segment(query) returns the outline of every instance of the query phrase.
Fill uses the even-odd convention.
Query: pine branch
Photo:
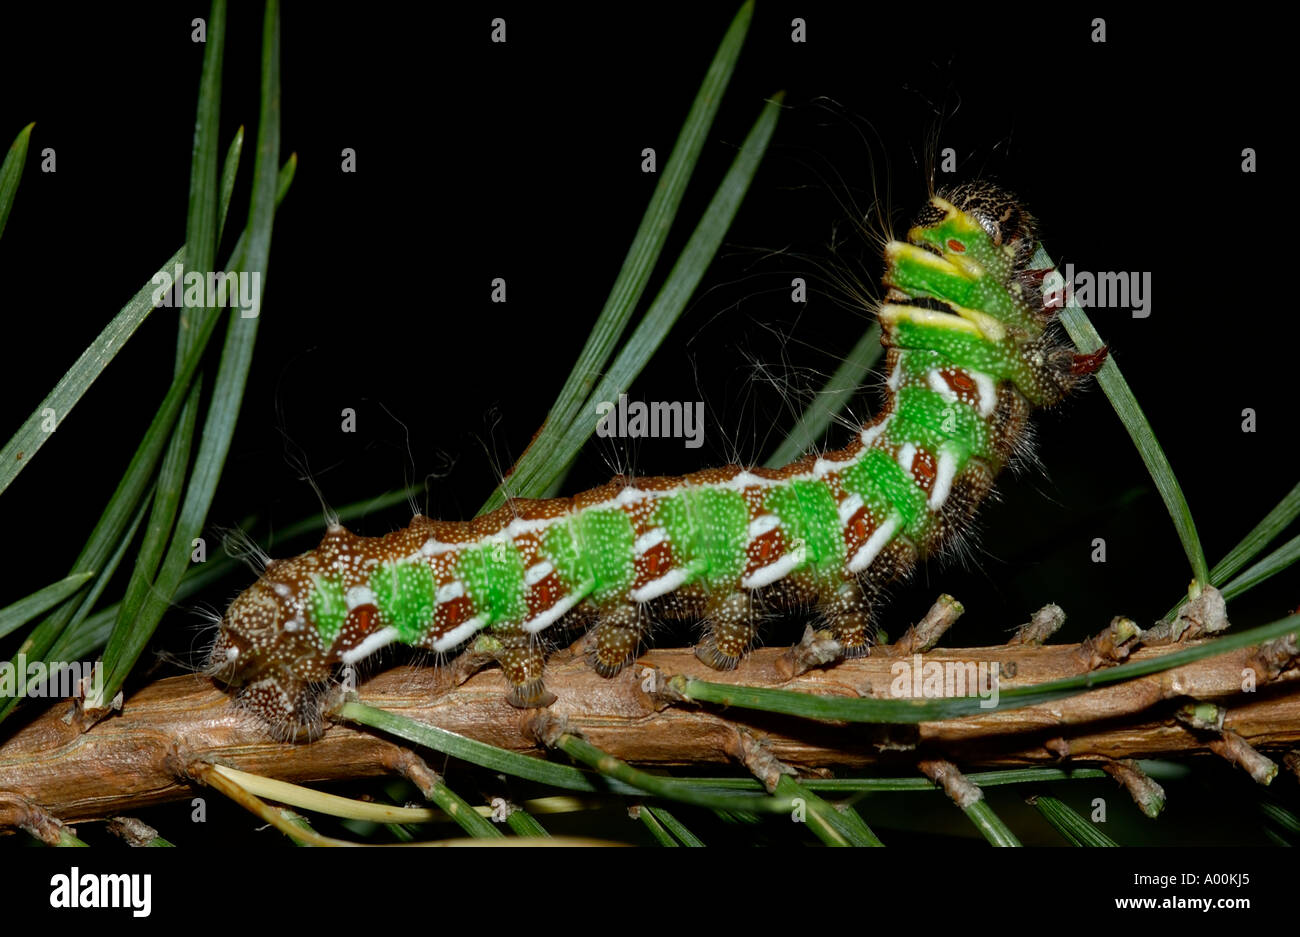
[[[834,766],[910,769],[920,757],[944,758],[968,771],[980,767],[1092,762],[1210,752],[1222,747],[1222,736],[1179,721],[1176,710],[1189,700],[1218,703],[1226,713],[1222,728],[1255,749],[1290,749],[1300,745],[1300,672],[1293,667],[1269,683],[1264,672],[1257,692],[1243,693],[1243,670],[1261,670],[1259,651],[1249,647],[1043,705],[905,726],[828,724],[754,711],[673,703],[652,691],[665,681],[647,679],[648,669],[723,682],[844,696],[889,697],[895,663],[916,659],[887,646],[866,657],[783,681],[784,649],[759,649],[735,672],[721,675],[702,666],[689,650],[652,650],[612,681],[597,676],[571,648],[552,657],[547,685],[559,698],[550,711],[603,751],[629,762],[654,765],[726,763],[740,756],[740,727],[764,739],[774,757],[803,770]],[[54,706],[21,729],[0,750],[0,790],[63,820],[106,817],[193,795],[186,768],[198,761],[215,761],[273,778],[307,783],[389,774],[396,745],[374,734],[336,724],[314,743],[299,745],[272,741],[257,721],[233,707],[229,697],[198,675],[156,680],[127,699],[120,713],[83,733],[63,720],[69,704]],[[484,671],[453,688],[447,669],[401,667],[381,673],[360,687],[363,702],[509,750],[543,754],[534,729],[536,712],[516,710],[503,701],[504,680],[497,670]],[[923,659],[999,662],[1003,688],[1040,683],[1088,670],[1096,648],[1085,645],[1030,645],[934,650]],[[1137,649],[1128,660],[1143,660],[1187,645]],[[0,826],[13,820],[0,811]]]

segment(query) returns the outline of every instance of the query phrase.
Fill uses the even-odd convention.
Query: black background
[[[787,104],[769,151],[720,254],[675,330],[631,392],[634,399],[706,401],[705,447],[688,451],[679,440],[592,441],[565,490],[601,483],[614,469],[659,474],[764,457],[870,321],[865,310],[844,308],[817,269],[851,270],[874,290],[882,267],[875,247],[854,233],[853,217],[881,194],[899,232],[926,196],[926,146],[954,147],[960,180],[986,174],[1017,191],[1040,219],[1047,249],[1080,269],[1152,272],[1152,316],[1098,309],[1092,316],[1148,414],[1184,488],[1212,565],[1291,488],[1293,302],[1277,284],[1287,233],[1275,223],[1281,155],[1269,147],[1279,106],[1253,68],[1273,55],[1267,27],[1245,17],[1202,22],[1139,18],[1129,7],[962,13],[921,3],[898,9],[762,2],[647,299],[653,295],[767,96],[784,88]],[[641,149],[655,147],[661,169],[735,4],[597,7],[499,4],[484,10],[289,4],[283,14],[283,155],[298,153],[298,175],[276,221],[258,344],[240,421],[209,521],[212,530],[259,518],[260,531],[320,512],[302,465],[336,507],[428,477],[422,510],[447,519],[471,517],[541,423],[607,295],[657,178],[640,172]],[[0,246],[4,346],[9,366],[0,372],[1,432],[15,429],[110,318],[183,241],[194,108],[203,47],[190,42],[190,23],[206,6],[182,3],[120,11],[41,9],[10,32],[0,64],[0,136],[36,120],[26,172]],[[971,564],[927,566],[881,615],[894,635],[946,590],[969,609],[948,642],[995,643],[1045,601],[1061,601],[1071,618],[1062,638],[1078,639],[1122,612],[1150,625],[1183,591],[1191,573],[1158,494],[1103,394],[1096,388],[1039,419],[1041,470],[1002,480],[1002,500],[981,512],[982,549]],[[156,311],[2,499],[10,573],[0,603],[65,575],[170,381],[175,313]],[[257,114],[260,7],[235,3],[227,37],[221,151],[241,122],[249,131],[221,258],[244,222]],[[1269,622],[1298,603],[1294,576],[1283,575],[1232,606],[1238,626]],[[183,607],[164,620],[159,640],[188,648],[199,619]],[[400,507],[353,525],[374,535],[406,522]],[[250,572],[200,600],[219,608],[252,578]],[[811,278],[809,304],[789,303],[791,277]],[[489,42],[491,17],[508,19],[508,43]],[[1241,173],[1242,148],[1259,150],[1260,173]],[[490,303],[490,281],[507,278],[509,303]],[[343,407],[358,410],[358,433],[338,431]],[[806,17],[808,42],[790,43],[792,17]],[[342,148],[356,148],[358,173],[339,172]],[[57,174],[38,171],[43,147],[57,150]],[[1258,411],[1258,433],[1240,432],[1242,408]],[[1092,538],[1106,538],[1108,562],[1091,563]],[[1107,43],[1090,41],[1096,16],[1106,18]],[[859,416],[875,405],[869,388],[854,403]]]

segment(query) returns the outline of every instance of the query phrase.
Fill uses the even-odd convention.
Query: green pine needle
[[[810,791],[788,775],[782,775],[778,780],[774,794],[793,803],[794,807],[790,814],[792,819],[797,819],[807,824],[810,831],[827,846],[884,846],[855,812],[842,813],[829,803]]]
[[[94,577],[95,573],[91,571],[70,575],[0,609],[0,639],[59,603],[80,589],[81,586]]]
[[[1274,551],[1222,586],[1222,595],[1229,600],[1240,595],[1290,566],[1300,558],[1300,534],[1280,546]]]
[[[536,837],[540,838],[549,837],[550,833],[544,828],[538,820],[525,810],[521,808],[513,809],[507,819],[507,824],[516,835],[522,837]]]
[[[845,793],[867,792],[933,791],[938,790],[931,779],[921,776],[911,777],[852,778],[807,778],[799,780],[800,785],[808,790]],[[1099,769],[1018,768],[995,770],[965,774],[966,778],[982,788],[996,786],[1050,781],[1087,780],[1107,778],[1107,774]],[[690,780],[699,786],[735,790],[760,790],[762,786],[756,779],[747,777],[723,778],[698,777]]]
[[[1261,801],[1258,807],[1266,819],[1274,823],[1284,830],[1294,835],[1300,835],[1300,817],[1287,808],[1273,801]]]
[[[1115,847],[1119,845],[1076,811],[1057,798],[1045,795],[1040,795],[1029,799],[1041,814],[1072,846],[1105,847]]]
[[[1189,561],[1196,581],[1203,584],[1210,582],[1209,570],[1189,507],[1166,456],[1156,440],[1155,433],[1113,357],[1107,358],[1097,373],[1096,378],[1125,427],[1164,501]],[[1084,311],[1072,298],[1060,311],[1059,318],[1078,349],[1085,353],[1095,352],[1103,346],[1103,342]],[[1032,261],[1032,267],[1039,269],[1055,269],[1055,264],[1040,245]]]
[[[470,836],[485,839],[499,839],[505,836],[495,824],[481,816],[470,804],[454,792],[442,780],[437,780],[424,794],[431,801],[440,808]]]
[[[49,428],[51,419],[55,427],[62,423],[90,386],[153,310],[152,296],[158,288],[151,277],[101,332],[0,451],[0,492],[4,491],[27,465],[51,434]],[[183,261],[186,252],[184,246],[163,263],[155,275],[172,272],[174,265]]]
[[[718,684],[678,675],[671,678],[668,684],[686,700],[780,713],[814,719],[849,722],[906,724],[947,719],[988,711],[979,697],[926,699],[886,699],[833,697],[779,689]],[[997,710],[1004,711],[1048,702],[1150,674],[1162,672],[1239,648],[1254,646],[1300,630],[1300,614],[1294,614],[1269,624],[1157,657],[1035,685],[1001,690]]]
[[[1300,514],[1300,483],[1296,484],[1255,528],[1250,531],[1210,572],[1211,582],[1218,585],[1224,582],[1253,558]]]
[[[20,131],[10,147],[0,168],[0,236],[2,236],[12,207],[25,165],[30,135],[35,123],[30,123]]]
[[[783,442],[765,463],[770,468],[782,467],[799,458],[820,440],[834,418],[846,407],[882,354],[881,329],[878,321],[868,329],[832,375]]]
[[[218,135],[221,100],[221,86],[226,27],[226,0],[213,0],[209,15],[196,115],[186,227],[187,260],[186,270],[206,275],[214,270],[218,239],[218,216],[224,219],[226,208],[219,209],[218,168]],[[193,320],[201,310],[181,307],[175,367],[180,367],[193,339]],[[237,169],[237,158],[234,167],[228,165],[221,177],[223,187],[228,178],[232,182]]]
[[[98,698],[86,701],[89,709],[101,708],[119,690],[162,617],[190,561],[191,543],[201,532],[228,452],[251,362],[259,318],[234,311],[229,314],[229,324],[198,451],[171,542],[158,575],[134,618],[121,617],[104,651],[104,688]],[[263,31],[261,104],[247,238],[233,265],[236,273],[259,273],[264,291],[278,190],[277,177],[280,146],[280,14],[277,0],[267,0]],[[253,299],[260,308],[260,294]]]
[[[660,846],[671,848],[680,848],[681,845],[671,834],[656,815],[648,807],[643,805],[637,813],[637,817]]]
[[[777,108],[769,103],[655,301],[611,368],[605,368],[635,309],[657,261],[743,45],[754,6],[750,0],[737,13],[712,62],[671,153],[611,293],[541,431],[516,464],[507,482],[498,488],[483,506],[483,513],[501,505],[507,497],[541,497],[556,486],[596,426],[595,403],[613,399],[630,385],[680,314],[712,258],[756,169],[776,122]]]
[[[964,809],[964,813],[991,845],[998,847],[1017,847],[1021,845],[1019,840],[993,810],[986,800],[982,798]]]
[[[688,847],[703,847],[705,844],[670,812],[662,807],[650,806],[643,806],[642,813],[651,813],[681,844]]]
[[[742,809],[756,812],[777,813],[790,813],[794,806],[788,796],[764,797],[702,790],[692,786],[671,783],[660,776],[647,773],[629,765],[575,735],[564,733],[552,744],[572,758],[608,777],[645,792],[681,803],[712,809]]]
[[[334,715],[337,719],[370,727],[432,750],[495,771],[560,788],[587,792],[610,791],[633,794],[641,792],[633,786],[604,781],[597,775],[592,775],[569,765],[557,764],[503,749],[393,713],[353,701],[343,704]]]
[[[549,496],[554,494],[568,466],[596,428],[596,408],[599,403],[614,400],[628,388],[660,346],[683,311],[707,269],[734,217],[755,174],[776,126],[784,94],[778,93],[768,100],[700,221],[656,297],[572,425],[563,434],[558,448],[568,456],[542,493]]]
[[[1296,484],[1284,497],[1209,573],[1211,584],[1223,587],[1226,595],[1227,587],[1224,583],[1258,554],[1300,514],[1300,483]],[[1244,576],[1234,580],[1235,595],[1240,594],[1264,579]],[[1186,595],[1164,616],[1171,621],[1188,599]],[[1272,572],[1280,571],[1281,566]]]
[[[86,659],[101,650],[108,638],[120,603],[114,603],[109,610],[91,615],[91,610],[95,607],[108,583],[112,580],[124,556],[132,542],[152,501],[152,493],[142,500],[124,535],[102,571],[76,607],[62,632],[49,650],[47,657],[50,661]]]

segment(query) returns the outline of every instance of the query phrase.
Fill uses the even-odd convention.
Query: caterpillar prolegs
[[[886,244],[885,299],[878,309],[889,377],[883,407],[844,449],[806,456],[779,470],[728,465],[677,477],[621,477],[570,498],[515,501],[466,523],[415,517],[406,529],[369,539],[333,525],[316,550],[268,565],[260,579],[233,602],[223,618],[207,672],[238,690],[238,701],[285,736],[312,734],[321,724],[319,697],[338,665],[355,664],[392,642],[448,653],[464,647],[502,666],[513,705],[530,708],[553,701],[543,682],[545,636],[565,627],[587,625],[590,664],[611,677],[635,658],[648,622],[658,617],[701,619],[706,630],[695,654],[715,669],[733,668],[751,646],[759,619],[778,611],[814,607],[844,657],[867,654],[873,639],[871,612],[885,587],[960,535],[999,472],[1017,454],[1032,409],[1054,404],[1101,364],[1103,354],[1080,356],[1061,340],[1041,294],[1042,271],[1029,268],[1036,241],[1034,221],[1013,196],[988,183],[972,182],[930,198],[903,241]]]

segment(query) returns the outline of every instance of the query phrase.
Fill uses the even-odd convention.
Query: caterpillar
[[[238,704],[261,717],[280,737],[309,737],[321,729],[323,693],[338,666],[357,664],[393,642],[446,654],[465,649],[499,664],[509,685],[508,701],[519,708],[546,706],[555,699],[543,682],[545,639],[569,627],[586,627],[589,663],[602,675],[613,676],[635,659],[648,623],[659,618],[703,620],[704,634],[694,653],[714,669],[733,669],[752,645],[761,617],[782,611],[814,608],[842,658],[866,655],[873,642],[872,610],[888,585],[906,576],[925,557],[953,545],[993,486],[995,476],[1023,450],[1031,411],[1056,404],[1102,364],[1107,350],[1084,356],[1065,343],[1042,296],[1043,270],[1031,269],[1037,223],[1012,194],[980,180],[933,194],[906,235],[885,245],[884,297],[877,310],[888,376],[882,407],[843,449],[810,454],[781,469],[729,465],[675,477],[619,477],[569,498],[514,501],[468,522],[440,521],[417,515],[406,528],[380,537],[358,537],[335,523],[317,548],[292,559],[270,561],[257,581],[232,602],[221,621],[206,672],[235,691]]]

